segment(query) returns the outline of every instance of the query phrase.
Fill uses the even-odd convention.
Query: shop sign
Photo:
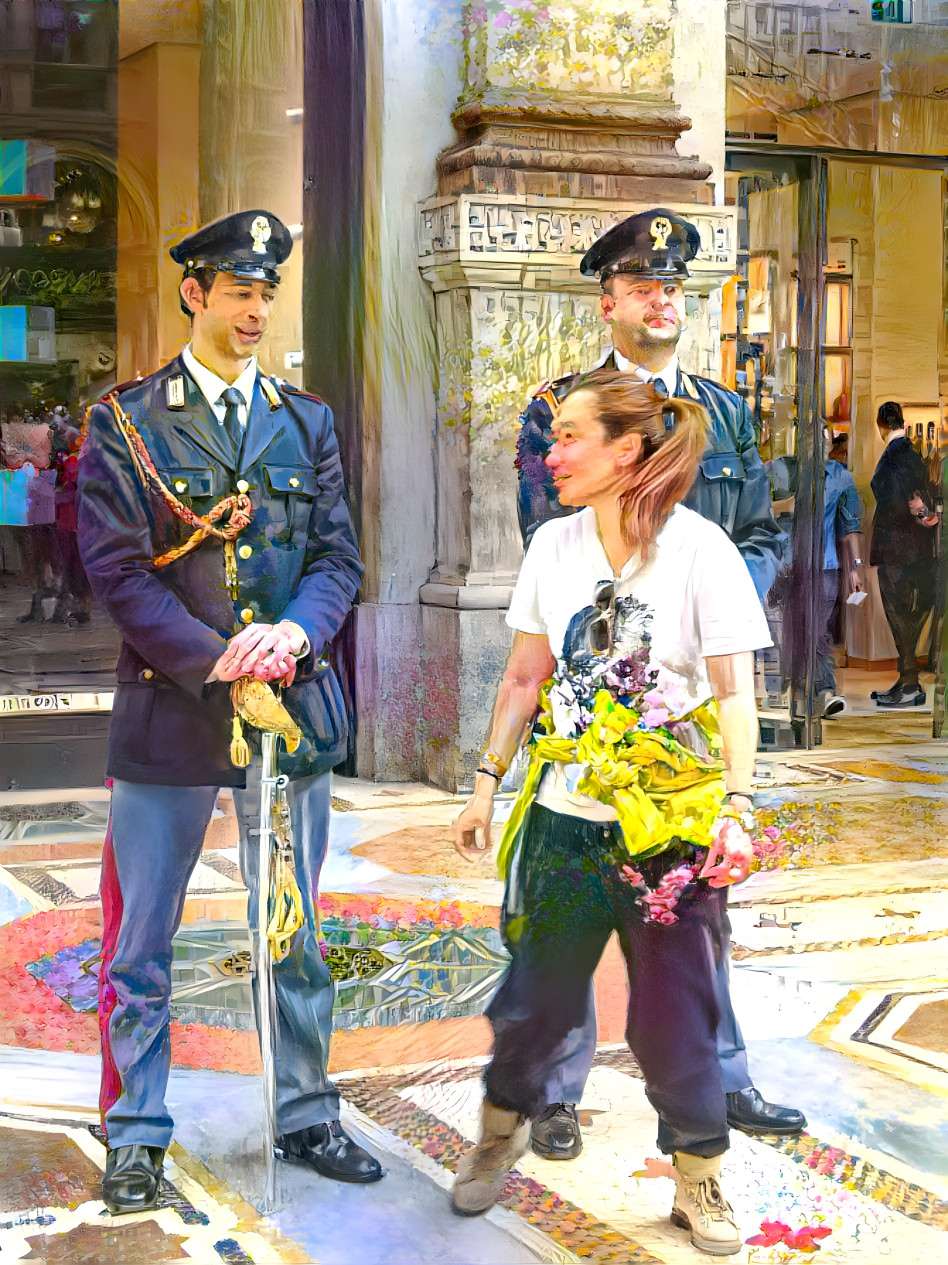
[[[30,713],[112,711],[113,692],[99,693],[71,693],[67,694],[45,693],[25,696],[13,695],[0,695],[0,715]]]

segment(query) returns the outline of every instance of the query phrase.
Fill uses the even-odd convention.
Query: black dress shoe
[[[891,708],[906,708],[923,706],[926,702],[926,692],[919,686],[907,686],[893,696],[885,699],[877,698],[877,705],[885,706]]]
[[[879,704],[886,704],[890,702],[901,695],[903,687],[900,681],[885,691],[872,691],[869,697]]]
[[[116,1215],[143,1211],[154,1207],[157,1201],[164,1154],[164,1148],[133,1144],[110,1149],[107,1156],[106,1171],[102,1184],[103,1199],[110,1213]]]
[[[533,1119],[531,1126],[531,1146],[534,1153],[541,1157],[552,1160],[571,1160],[581,1153],[583,1146],[576,1106],[568,1103],[551,1104],[540,1116]]]
[[[751,1135],[762,1134],[790,1135],[801,1132],[806,1126],[806,1118],[799,1110],[768,1103],[754,1087],[726,1094],[727,1116],[728,1125]]]
[[[276,1141],[276,1152],[281,1158],[308,1164],[322,1175],[340,1181],[356,1183],[371,1183],[381,1179],[384,1173],[378,1161],[349,1137],[338,1120],[325,1124],[317,1124],[301,1130],[286,1134]]]

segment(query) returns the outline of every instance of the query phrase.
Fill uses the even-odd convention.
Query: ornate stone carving
[[[652,204],[588,199],[578,205],[570,199],[463,194],[456,198],[432,198],[420,207],[419,263],[430,283],[437,289],[473,279],[473,271],[478,271],[482,280],[490,270],[495,280],[503,280],[505,274],[525,288],[578,287],[593,293],[596,285],[579,274],[577,262],[593,242],[615,224]],[[701,248],[691,267],[693,290],[721,284],[736,270],[736,209],[664,203],[692,220],[701,234]]]
[[[526,194],[660,198],[659,181],[680,180],[681,198],[709,201],[704,183],[712,168],[704,161],[676,152],[675,143],[690,124],[672,101],[673,21],[676,13],[673,0],[583,0],[582,5],[568,0],[516,0],[512,3],[488,2],[465,4],[465,87],[453,118],[460,140],[440,154],[439,193],[503,189]]]

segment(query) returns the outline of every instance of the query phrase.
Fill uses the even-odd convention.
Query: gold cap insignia
[[[258,216],[253,220],[250,230],[253,241],[253,252],[262,254],[266,253],[265,243],[270,239],[272,232],[270,224],[266,217]]]
[[[669,219],[665,217],[658,217],[652,221],[650,228],[650,234],[653,240],[653,246],[655,250],[667,249],[668,238],[673,234],[673,226]]]

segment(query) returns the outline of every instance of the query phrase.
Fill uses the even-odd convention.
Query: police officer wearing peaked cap
[[[99,984],[104,1036],[102,1105],[109,1146],[103,1194],[113,1214],[152,1206],[173,1124],[164,1102],[169,1069],[172,941],[220,786],[232,787],[239,822],[241,870],[250,892],[249,916],[255,922],[260,769],[257,757],[246,770],[232,763],[230,682],[246,674],[284,685],[283,702],[303,735],[296,753],[280,755],[288,787],[296,875],[305,919],[284,961],[275,964],[277,1125],[283,1152],[338,1180],[369,1183],[382,1176],[378,1161],[346,1135],[339,1121],[339,1096],[326,1074],[334,988],[317,942],[316,887],[327,844],[331,769],[346,752],[346,711],[338,681],[323,652],[342,624],[358,589],[363,569],[348,510],[332,416],[326,404],[262,373],[256,359],[293,241],[277,216],[259,209],[226,216],[185,237],[170,253],[183,268],[180,303],[192,322],[191,343],[163,369],[118,390],[117,407],[104,400],[92,410],[79,478],[79,541],[91,588],[123,635],[109,742],[108,772],[113,780],[110,829],[103,865],[104,962]],[[220,522],[234,524],[241,504],[249,515],[228,548],[214,535],[197,535],[187,513],[204,518],[224,501]],[[132,422],[171,501],[143,473],[122,417]]]
[[[656,208],[632,216],[611,228],[588,249],[579,266],[583,275],[600,278],[602,316],[612,329],[613,346],[598,368],[631,372],[663,394],[690,398],[702,404],[709,417],[708,442],[695,484],[684,504],[724,529],[742,553],[761,599],[772,585],[787,540],[773,518],[768,480],[758,453],[750,414],[742,397],[712,380],[682,371],[676,349],[686,321],[683,284],[701,243],[697,227],[670,209]],[[806,1123],[802,1112],[768,1103],[752,1085],[742,1035],[731,1005],[728,978],[730,931],[722,894],[717,930],[718,1045],[730,1125],[750,1133],[797,1133]],[[580,377],[572,374],[540,388],[522,415],[518,449],[520,523],[526,545],[541,522],[574,511],[560,505],[545,458],[550,450],[552,411]],[[583,1147],[575,1106],[580,1100],[596,1049],[596,1017],[591,998],[585,1028],[577,1030],[563,1048],[559,1076],[548,1088],[550,1104],[546,1113],[533,1122],[533,1150],[549,1158],[570,1159]],[[752,806],[737,799],[739,809]]]
[[[278,285],[280,281],[279,266],[285,262],[291,252],[293,243],[288,228],[275,216],[260,210],[227,215],[210,222],[184,238],[169,251],[171,258],[183,267],[185,278],[206,267],[244,279],[266,281]]]

